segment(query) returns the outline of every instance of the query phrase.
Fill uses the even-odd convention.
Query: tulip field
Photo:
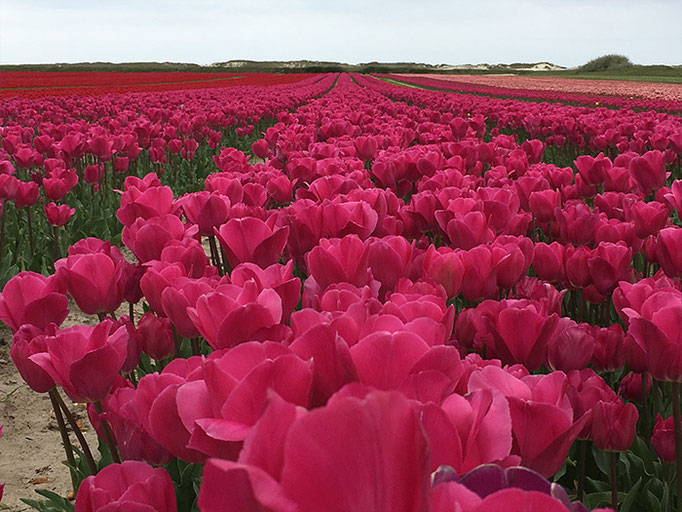
[[[13,73],[0,89],[0,315],[11,361],[25,385],[48,402],[69,487],[26,494],[11,473],[15,463],[2,444],[20,426],[2,413],[14,397],[0,397],[0,494],[11,507],[28,506],[44,512],[481,512],[682,511],[682,423],[680,412],[682,360],[682,86],[653,84],[632,89],[568,83],[556,87],[492,77],[477,78],[346,74],[274,75],[174,73],[55,73]]]
[[[509,98],[531,99],[541,101],[553,101],[593,106],[605,106],[643,110],[657,110],[673,112],[679,114],[682,110],[682,85],[676,84],[609,80],[603,80],[497,75],[459,75],[399,74],[384,76],[408,84],[472,94],[481,94]]]

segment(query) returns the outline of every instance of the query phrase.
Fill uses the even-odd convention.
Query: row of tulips
[[[89,237],[72,244],[49,277],[24,271],[9,281],[0,296],[0,318],[13,332],[11,358],[31,389],[51,396],[56,416],[80,432],[57,387],[74,401],[87,402],[89,418],[103,442],[100,461],[79,435],[80,449],[74,452],[65,428],[65,453],[71,467],[77,511],[114,509],[232,511],[390,510],[395,511],[583,510],[607,504],[626,509],[667,510],[675,497],[675,433],[679,433],[679,348],[675,327],[680,301],[679,227],[675,226],[681,184],[668,175],[679,165],[679,150],[649,148],[654,132],[674,141],[680,125],[671,115],[620,113],[636,129],[622,133],[628,148],[615,156],[585,154],[566,168],[545,161],[553,142],[501,133],[527,105],[403,89],[368,78],[341,76],[331,92],[279,118],[251,148],[266,163],[253,165],[235,148],[222,148],[202,190],[177,196],[154,174],[125,178],[116,217],[123,227],[121,239],[134,259],[107,242]],[[585,144],[592,130],[618,120],[617,115],[564,107],[549,116],[574,120]],[[99,316],[97,326],[60,327],[69,313],[68,295],[83,313]],[[499,129],[493,134],[486,122],[495,115]],[[391,100],[401,96],[418,106]]]
[[[682,112],[682,88],[676,84],[666,84],[631,82],[581,80],[499,76],[477,76],[407,75],[376,75],[392,80],[413,85],[441,90],[448,90],[460,93],[488,95],[503,98],[511,98],[576,104],[581,105],[642,110],[653,110],[677,113]]]
[[[45,99],[32,103],[33,110],[23,110],[27,103],[23,100],[6,101],[0,108],[5,117],[0,148],[0,284],[20,270],[46,271],[71,243],[86,235],[93,235],[116,241],[121,231],[114,215],[120,197],[119,190],[126,176],[143,176],[151,171],[158,171],[165,183],[171,184],[178,191],[195,190],[211,169],[214,159],[219,159],[219,145],[224,144],[248,149],[258,132],[271,124],[276,113],[283,109],[289,109],[329,89],[334,77],[314,77],[296,85],[265,88],[233,88],[213,98],[202,92],[94,98],[67,100],[60,98]],[[123,102],[134,105],[141,115],[133,115]],[[89,122],[84,121],[96,113],[98,118]]]
[[[236,73],[145,72],[45,72],[25,71],[21,72],[3,71],[0,83],[0,99],[19,98],[39,98],[59,96],[95,96],[117,94],[174,91],[185,91],[189,89],[214,89],[228,87],[251,86],[273,86],[295,83],[312,77],[312,74]]]
[[[423,122],[440,119],[440,115],[453,115],[464,120],[479,114],[491,128],[491,135],[502,133],[514,135],[520,140],[538,138],[544,142],[547,150],[551,150],[552,162],[558,165],[570,165],[578,156],[588,153],[595,155],[599,152],[604,152],[613,159],[620,154],[629,151],[641,154],[648,150],[667,152],[666,163],[671,163],[682,148],[682,136],[680,132],[680,117],[660,112],[637,112],[627,109],[615,110],[603,108],[576,107],[557,103],[536,103],[475,96],[463,96],[440,92],[394,86],[376,78],[356,75],[354,80],[367,88],[378,91],[392,99],[421,107]],[[418,140],[423,144],[441,141],[444,132],[440,132]],[[466,135],[463,125],[460,120],[453,128],[456,138]]]
[[[659,83],[640,81],[579,79],[556,76],[551,77],[500,75],[412,75],[401,74],[402,77],[438,78],[445,81],[461,82],[482,85],[500,86],[515,89],[527,89],[586,94],[600,96],[620,96],[632,99],[633,97],[654,100],[673,100],[682,101],[682,89],[678,84],[668,83]]]

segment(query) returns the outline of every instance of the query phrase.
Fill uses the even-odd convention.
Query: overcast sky
[[[477,1],[443,0],[349,0],[329,2],[306,0],[219,1],[215,0],[135,0],[84,1],[64,0],[0,0],[0,63],[173,61],[205,64],[233,59],[273,60],[331,60],[351,63],[408,61],[449,64],[547,61],[566,66],[578,65],[605,53],[620,53],[641,64],[682,64],[682,1],[678,0],[481,0]]]

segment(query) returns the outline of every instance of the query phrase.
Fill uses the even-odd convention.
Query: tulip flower
[[[682,229],[678,227],[669,227],[659,231],[656,240],[656,256],[664,271],[667,276],[673,279],[679,279],[682,275]]]
[[[199,506],[204,512],[222,511],[224,492],[229,493],[235,503],[251,504],[273,510],[345,512],[351,510],[370,510],[400,512],[416,512],[428,509],[428,492],[429,482],[427,444],[411,404],[400,393],[372,392],[363,397],[346,396],[335,399],[326,406],[310,412],[293,421],[284,436],[281,469],[278,478],[255,465],[212,459],[205,465],[202,484],[199,494]]]
[[[566,391],[568,383],[565,373],[557,372],[541,376],[528,375],[519,379],[502,369],[492,366],[487,366],[472,373],[468,385],[470,391],[478,389],[497,389],[505,395],[509,403],[512,422],[513,442],[512,454],[521,456],[523,465],[536,471],[545,477],[549,477],[559,470],[571,445],[590,418],[590,411],[576,421]],[[534,436],[527,435],[531,430]]]
[[[259,340],[270,340],[283,341],[289,336],[290,330],[281,323],[282,317],[282,301],[279,295],[272,289],[259,290],[255,281],[246,282],[243,288],[235,285],[222,285],[215,292],[199,297],[195,308],[187,308],[187,314],[198,330],[210,345],[216,349],[228,348],[240,342]]]
[[[45,393],[51,390],[55,385],[54,379],[37,364],[29,358],[37,353],[47,352],[46,337],[55,335],[56,331],[56,326],[52,324],[46,328],[46,333],[34,326],[26,324],[21,327],[14,335],[12,339],[12,345],[10,349],[10,356],[15,366],[24,380],[31,389],[39,393]]]
[[[599,401],[593,408],[592,427],[591,438],[599,450],[616,452],[627,451],[633,443],[636,432],[636,426],[638,418],[637,407],[631,403],[626,403],[618,399],[607,401]]]
[[[669,463],[673,463],[676,459],[673,416],[671,416],[664,420],[659,414],[657,414],[651,442],[657,454],[662,461]]]
[[[90,315],[113,312],[119,307],[123,299],[122,267],[120,263],[116,263],[105,253],[98,252],[89,254],[74,254],[55,262],[57,277],[64,286],[83,312]]]
[[[175,203],[181,206],[189,222],[198,225],[199,229],[199,234],[203,236],[212,236],[214,233],[214,228],[218,228],[228,220],[231,203],[228,197],[219,193],[215,192],[202,191],[184,196]]]
[[[97,474],[90,476],[84,480],[78,490],[75,507],[76,512],[93,512],[111,510],[121,510],[159,512],[177,512],[175,491],[170,477],[164,468],[154,468],[142,462],[132,461],[127,461],[120,464],[113,464],[106,467]]]
[[[449,397],[439,406],[433,403],[424,404],[422,419],[432,453],[431,470],[435,471],[441,465],[451,466],[459,474],[463,474],[482,464],[501,460],[509,456],[512,446],[511,418],[507,401],[500,392],[487,390],[478,390],[464,396],[454,394]]]
[[[630,174],[640,189],[643,195],[647,195],[665,185],[666,177],[665,165],[663,159],[663,154],[657,150],[645,152],[642,156],[635,156],[630,162],[628,168]]]
[[[106,440],[106,434],[104,430],[102,420],[106,421],[123,460],[137,460],[156,465],[167,464],[173,457],[154,440],[143,428],[140,412],[137,407],[136,390],[129,381],[119,377],[111,391],[101,403],[102,412],[98,413],[93,403],[89,404],[87,410],[89,419],[100,439]]]
[[[68,315],[68,299],[60,290],[60,283],[57,277],[53,276],[47,277],[32,272],[24,271],[11,278],[7,283],[0,294],[0,321],[4,322],[13,332],[17,332],[22,325],[31,325],[43,330],[50,324],[60,325]]]
[[[282,251],[287,242],[289,227],[275,227],[276,217],[272,216],[266,222],[253,217],[249,217],[238,219],[232,219],[218,229],[214,228],[215,233],[226,254],[227,260],[232,268],[243,262],[252,262],[264,268],[277,262]]]
[[[46,206],[43,207],[49,224],[56,227],[61,227],[66,224],[76,211],[75,208],[70,208],[68,205],[64,204],[57,206],[53,201]]]
[[[142,350],[149,356],[154,359],[159,360],[173,353],[175,349],[173,335],[170,322],[167,318],[159,318],[149,311],[139,319],[137,328],[142,340]]]
[[[367,266],[368,249],[357,235],[348,235],[341,239],[322,239],[317,247],[307,254],[307,268],[322,292],[332,284],[345,282],[359,287],[369,283],[371,275]]]
[[[105,397],[126,360],[128,340],[128,334],[124,326],[112,331],[113,322],[107,319],[96,327],[81,325],[59,330],[53,336],[45,337],[46,352],[40,352],[30,356],[29,360],[36,364],[61,386],[74,402],[90,401],[98,401]]]

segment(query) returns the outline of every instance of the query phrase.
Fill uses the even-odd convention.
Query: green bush
[[[580,71],[591,72],[598,72],[624,69],[633,66],[632,62],[626,56],[614,54],[609,54],[591,60],[579,68]]]

